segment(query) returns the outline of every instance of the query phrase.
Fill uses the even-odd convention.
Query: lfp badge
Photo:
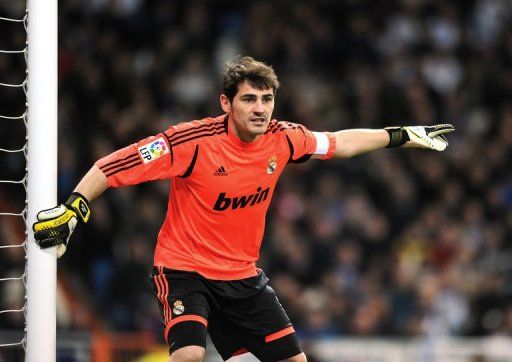
[[[145,164],[146,164],[170,152],[163,138],[161,137],[154,141],[138,148],[138,151],[142,158]]]
[[[167,148],[165,142],[164,144],[163,140],[158,140],[156,141],[155,141],[151,144],[149,149],[152,155],[156,158],[160,157],[161,156],[166,153]]]

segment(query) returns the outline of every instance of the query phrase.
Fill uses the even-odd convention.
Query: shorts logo
[[[143,159],[144,163],[146,164],[170,152],[165,142],[162,137],[160,137],[154,141],[149,144],[144,145],[138,148],[139,153]]]
[[[174,305],[173,312],[176,315],[180,315],[184,312],[185,308],[182,303],[182,301],[178,300],[176,301],[175,301],[173,305]]]
[[[268,165],[266,170],[267,174],[271,174],[275,172],[277,168],[277,164],[276,160],[277,158],[276,156],[272,156],[268,161]]]

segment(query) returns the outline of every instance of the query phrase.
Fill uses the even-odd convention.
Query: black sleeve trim
[[[294,148],[292,143],[287,134],[286,137],[290,150],[290,155],[289,159],[287,163],[291,163],[298,164],[303,163],[307,161],[311,158],[312,154],[306,154],[294,161],[292,157],[294,153]]]
[[[292,163],[294,162],[292,156],[293,158],[294,149],[293,144],[287,134],[286,137],[290,151],[290,156],[287,162],[288,163]]]
[[[194,169],[198,154],[199,146],[200,145],[196,145],[193,157],[189,166],[184,174],[178,177],[184,178],[189,177],[193,170]]]
[[[311,158],[312,154],[306,154],[296,160],[291,160],[290,163],[298,164],[303,163],[307,161]]]

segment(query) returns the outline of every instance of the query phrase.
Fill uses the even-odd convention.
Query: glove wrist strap
[[[383,128],[388,132],[390,138],[389,142],[386,148],[390,148],[399,147],[406,143],[409,139],[407,132],[402,128],[404,127],[385,127],[387,128]]]
[[[91,213],[88,201],[83,195],[77,192],[73,192],[64,204],[68,207],[74,210],[82,222],[87,223],[90,217]]]

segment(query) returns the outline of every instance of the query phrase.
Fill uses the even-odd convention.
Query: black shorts
[[[206,347],[206,334],[207,330],[219,354],[226,360],[235,355],[250,352],[262,361],[277,361],[297,355],[302,351],[292,325],[282,306],[278,300],[273,289],[268,284],[268,279],[261,270],[255,277],[232,281],[209,280],[194,272],[172,270],[162,267],[154,267],[151,276],[152,285],[159,303],[164,321],[164,337],[168,343],[170,353],[180,348],[191,345]]]

